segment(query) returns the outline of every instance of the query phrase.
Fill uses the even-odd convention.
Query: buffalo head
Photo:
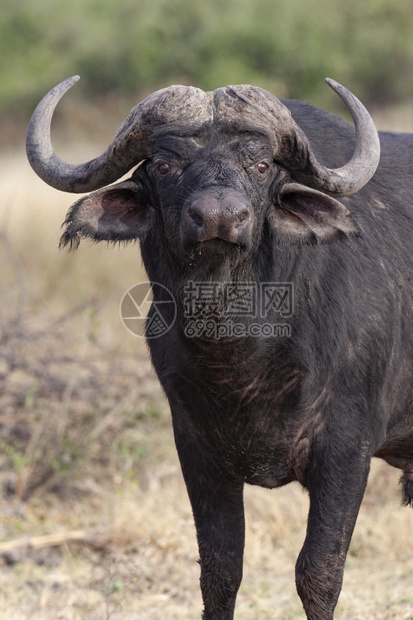
[[[28,130],[27,151],[30,163],[44,181],[58,189],[75,193],[94,192],[78,201],[69,212],[61,244],[76,246],[82,237],[113,241],[144,240],[150,235],[162,236],[173,256],[180,261],[190,260],[195,251],[209,252],[210,260],[220,261],[221,253],[244,256],[259,246],[265,229],[275,243],[320,242],[357,233],[358,227],[348,210],[336,197],[352,194],[364,186],[375,172],[380,154],[378,136],[372,120],[362,104],[348,90],[331,80],[327,82],[346,103],[355,121],[356,136],[354,153],[349,162],[340,168],[330,169],[318,161],[304,132],[294,121],[287,107],[274,96],[259,88],[246,85],[230,86],[208,93],[193,87],[173,86],[154,93],[133,109],[102,156],[80,165],[68,164],[57,157],[50,144],[50,124],[55,107],[64,93],[77,81],[77,77],[66,80],[50,91],[35,110]],[[129,180],[106,187],[137,165]]]

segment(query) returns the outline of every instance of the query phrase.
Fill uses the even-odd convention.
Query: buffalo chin
[[[246,245],[242,245],[236,244],[217,238],[195,244],[189,249],[185,267],[186,275],[192,280],[203,281],[226,282],[234,280],[234,275],[241,269],[248,253],[248,249]]]

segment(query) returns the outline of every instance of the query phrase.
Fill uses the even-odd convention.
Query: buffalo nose
[[[231,193],[218,197],[211,193],[205,193],[192,200],[184,210],[181,225],[181,234],[189,243],[195,243],[217,238],[236,244],[245,242],[245,237],[249,235],[252,221],[251,209],[244,197]]]

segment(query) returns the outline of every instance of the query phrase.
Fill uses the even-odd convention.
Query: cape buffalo
[[[50,122],[58,101],[78,78],[70,78],[49,92],[33,113],[26,144],[29,160],[37,174],[54,188],[75,193],[94,192],[74,203],[67,216],[60,245],[76,247],[81,238],[114,242],[138,239],[155,298],[147,321],[157,318],[168,328],[157,334],[147,333],[152,361],[171,406],[175,441],[192,507],[198,538],[205,620],[233,619],[236,594],[241,581],[244,540],[243,486],[247,483],[272,488],[297,480],[309,491],[310,503],[306,538],[296,564],[296,587],[309,620],[332,620],[341,587],[345,559],[368,476],[373,455],[402,470],[404,504],[413,502],[413,293],[411,279],[413,240],[413,137],[405,134],[378,133],[366,109],[348,90],[331,80],[326,81],[350,109],[355,127],[337,117],[301,101],[281,101],[260,88],[245,85],[224,87],[208,93],[193,87],[172,86],[152,94],[134,108],[103,155],[84,164],[70,165],[57,157],[50,144]],[[107,187],[139,163],[129,179]]]

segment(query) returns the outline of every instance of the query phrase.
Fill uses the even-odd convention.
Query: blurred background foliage
[[[38,0],[3,0],[0,15],[0,117],[9,123],[26,121],[38,99],[54,85],[70,75],[81,74],[82,80],[71,96],[85,102],[104,104],[109,99],[120,98],[132,105],[150,91],[174,83],[190,83],[206,90],[230,83],[252,83],[265,88],[280,97],[301,98],[334,110],[337,97],[322,83],[325,76],[333,77],[351,89],[372,109],[413,100],[413,82],[410,78],[413,68],[413,8],[410,0],[218,0]]]

